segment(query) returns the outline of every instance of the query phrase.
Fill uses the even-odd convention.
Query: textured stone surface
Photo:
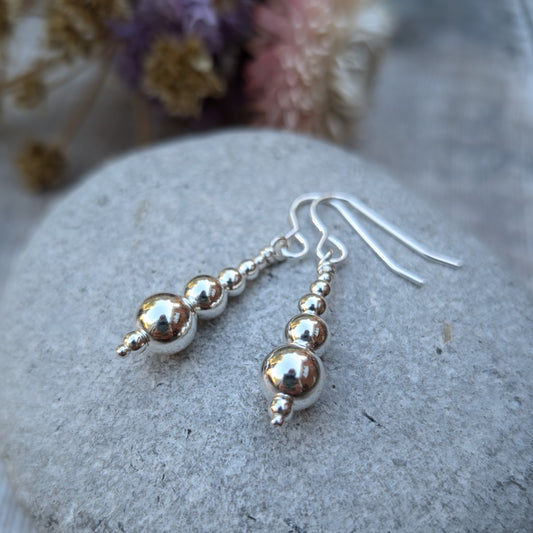
[[[56,531],[220,531],[483,530],[526,531],[533,517],[530,501],[532,470],[532,343],[531,297],[505,274],[495,259],[476,241],[451,227],[443,218],[381,172],[332,147],[306,139],[281,134],[238,132],[167,145],[106,165],[58,204],[45,220],[17,262],[3,298],[4,344],[0,356],[0,445],[5,467],[16,493],[41,529]],[[429,284],[420,290],[391,274],[364,245],[335,219],[335,226],[350,247],[352,256],[338,271],[327,317],[333,339],[324,360],[329,377],[319,404],[299,414],[280,432],[271,429],[256,375],[263,356],[277,344],[283,328],[314,276],[315,261],[287,262],[264,273],[218,319],[202,324],[192,345],[180,356],[169,358],[134,356],[122,361],[112,354],[115,346],[132,326],[135,308],[147,295],[159,291],[181,291],[186,281],[198,273],[213,273],[250,255],[287,227],[287,210],[291,200],[302,191],[334,188],[355,194],[407,231],[438,249],[463,258],[467,266],[458,272],[423,262],[386,238],[380,239],[399,261],[425,275]]]

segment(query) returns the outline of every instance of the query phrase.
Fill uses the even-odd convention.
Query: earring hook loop
[[[289,258],[299,258],[305,256],[308,252],[310,248],[308,239],[304,236],[300,230],[301,228],[298,217],[298,210],[307,203],[311,203],[322,195],[320,193],[312,192],[298,196],[291,204],[289,211],[289,217],[292,228],[283,236],[286,242],[286,246],[281,251],[284,257]],[[295,251],[291,249],[291,242],[295,241],[301,246],[300,250]]]

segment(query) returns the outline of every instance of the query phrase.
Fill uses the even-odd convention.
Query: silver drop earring
[[[261,369],[261,379],[264,393],[270,403],[271,425],[280,426],[291,417],[294,411],[306,408],[316,402],[323,386],[325,372],[321,357],[328,339],[328,327],[322,316],[326,310],[326,298],[330,292],[337,265],[346,259],[348,252],[343,242],[331,234],[318,213],[319,206],[327,206],[335,210],[393,272],[420,287],[424,282],[419,276],[395,263],[359,222],[358,216],[366,219],[424,258],[454,268],[460,267],[462,262],[432,252],[394,226],[354,197],[341,193],[333,194],[307,193],[293,200],[289,213],[291,228],[286,234],[275,238],[253,258],[242,261],[238,267],[224,268],[218,276],[200,275],[193,278],[185,286],[183,296],[169,293],[159,293],[146,298],[136,313],[137,329],[125,335],[123,342],[115,351],[121,357],[148,348],[152,353],[175,354],[186,348],[192,341],[196,332],[198,319],[210,319],[220,315],[227,306],[228,297],[242,294],[248,280],[254,280],[265,267],[287,260],[305,257],[310,249],[309,241],[302,233],[298,218],[299,208],[310,203],[309,218],[321,235],[315,251],[318,258],[317,277],[310,286],[309,292],[300,299],[298,305],[300,313],[289,320],[285,330],[286,343],[270,352],[264,360]]]
[[[303,245],[302,252],[291,256],[305,255],[310,245],[301,233],[297,217],[298,208],[305,203],[311,202],[310,217],[314,225],[322,234],[315,251],[318,257],[317,278],[310,286],[310,292],[300,299],[298,305],[300,313],[289,320],[285,329],[286,344],[276,348],[265,357],[261,369],[261,378],[264,392],[269,404],[272,426],[280,426],[292,416],[293,411],[307,408],[317,401],[323,387],[325,372],[321,357],[328,338],[328,326],[321,316],[326,310],[326,298],[330,292],[336,264],[343,262],[347,255],[347,248],[340,240],[330,234],[327,227],[318,215],[318,205],[323,204],[328,205],[337,211],[391,270],[419,287],[425,283],[420,277],[396,264],[361,225],[353,212],[357,213],[373,223],[424,258],[454,268],[460,267],[462,262],[431,252],[353,197],[342,194],[308,194],[297,198],[291,207],[290,216],[293,228],[286,236],[288,244],[293,236]]]
[[[225,310],[229,296],[237,296],[244,291],[247,281],[256,279],[260,272],[268,266],[285,260],[282,250],[286,247],[285,237],[278,237],[260,251],[256,257],[242,261],[238,267],[225,268],[215,277],[208,275],[199,275],[190,280],[185,286],[183,296],[170,293],[160,293],[152,295],[143,301],[136,313],[137,329],[126,334],[121,345],[116,348],[117,355],[123,357],[134,351],[144,351],[147,347],[152,354],[175,354],[186,348],[193,340],[197,327],[197,319],[209,319],[217,317]]]

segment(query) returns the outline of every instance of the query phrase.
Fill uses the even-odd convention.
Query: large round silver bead
[[[149,350],[154,353],[173,354],[183,350],[193,340],[197,325],[197,319],[195,311],[185,299],[180,296],[168,293],[161,293],[150,296],[143,302],[137,312],[137,325],[147,333],[150,339],[148,346]]]
[[[228,296],[221,283],[217,278],[206,275],[201,275],[194,278],[188,282],[185,288],[184,295],[193,305],[200,319],[209,319],[220,315],[226,307]]]
[[[318,398],[324,382],[324,369],[320,358],[307,349],[292,345],[277,347],[264,360],[261,370],[263,390],[268,400],[272,400],[275,395],[279,393],[287,394],[294,399],[293,408],[297,410],[306,408],[313,404]]]
[[[222,285],[228,292],[230,296],[236,296],[241,294],[244,290],[246,286],[246,279],[244,275],[240,273],[238,269],[229,267],[231,268],[226,268],[219,273],[218,278]]]
[[[301,314],[292,318],[288,323],[285,329],[285,336],[288,342],[297,345],[315,352],[319,352],[324,349],[328,336],[328,330],[326,322],[318,316],[309,314]]]

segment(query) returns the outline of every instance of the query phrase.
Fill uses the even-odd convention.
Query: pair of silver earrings
[[[295,411],[309,407],[318,399],[324,382],[324,367],[320,357],[328,338],[328,327],[322,316],[326,310],[326,298],[330,292],[336,266],[347,258],[347,249],[341,240],[331,234],[318,213],[319,206],[328,206],[338,212],[363,240],[394,273],[419,286],[424,283],[420,277],[395,263],[359,222],[357,215],[367,219],[416,253],[429,260],[455,268],[462,266],[460,261],[431,252],[354,197],[343,193],[335,194],[308,193],[296,198],[290,208],[289,215],[292,227],[284,236],[276,237],[253,258],[244,260],[235,268],[224,268],[217,277],[206,275],[196,276],[186,284],[183,296],[167,293],[153,294],[141,304],[136,315],[137,329],[127,334],[116,352],[121,358],[133,351],[140,351],[149,348],[152,353],[175,354],[187,347],[194,338],[198,319],[209,319],[220,315],[226,307],[228,298],[242,293],[248,280],[254,280],[266,267],[288,259],[296,259],[308,254],[310,247],[308,239],[303,235],[297,213],[302,206],[309,204],[309,218],[321,235],[315,251],[318,258],[317,279],[311,283],[309,291],[298,302],[299,314],[291,318],[285,328],[286,343],[270,352],[263,361],[261,369],[261,381],[265,395],[268,399],[272,425],[281,426]]]

